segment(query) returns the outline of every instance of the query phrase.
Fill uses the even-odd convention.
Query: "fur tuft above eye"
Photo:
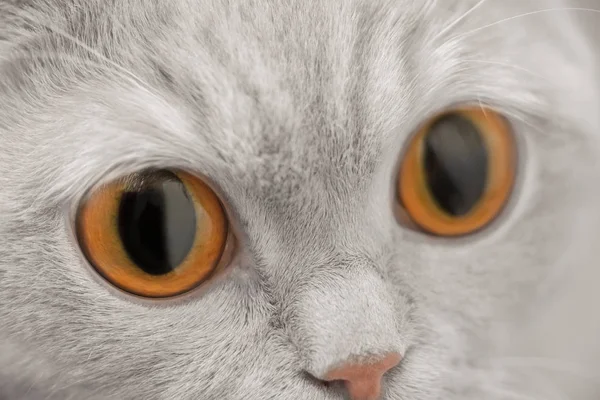
[[[486,226],[500,213],[510,197],[515,182],[517,155],[516,142],[510,125],[504,117],[491,109],[472,107],[448,111],[430,120],[416,133],[409,143],[400,167],[397,190],[402,209],[415,224],[428,233],[441,236],[458,236],[472,233]]]
[[[152,298],[162,298],[175,296],[191,290],[203,283],[214,273],[224,253],[228,234],[228,221],[217,195],[199,178],[181,171],[174,172],[163,170],[132,175],[106,185],[94,193],[81,205],[77,219],[77,235],[81,246],[91,264],[109,282],[120,289],[135,295]]]

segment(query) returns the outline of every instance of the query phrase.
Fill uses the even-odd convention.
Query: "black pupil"
[[[472,210],[483,194],[485,190],[488,171],[488,157],[485,145],[477,128],[466,118],[456,115],[449,115],[439,119],[430,129],[425,139],[424,157],[426,178],[431,194],[440,207],[447,213],[453,216],[463,216]]]
[[[157,179],[150,184],[136,191],[128,191],[124,193],[120,204],[118,221],[120,236],[125,249],[132,261],[145,272],[152,275],[162,275],[171,272],[181,264],[192,248],[196,231],[196,217],[194,205],[181,181],[173,175],[167,179]]]

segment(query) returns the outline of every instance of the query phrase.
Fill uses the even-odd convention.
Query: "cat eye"
[[[179,171],[158,170],[131,175],[105,185],[90,195],[81,205],[77,217],[77,236],[84,253],[97,272],[113,285],[127,292],[144,297],[157,298],[171,297],[191,290],[203,283],[214,273],[224,253],[228,232],[228,222],[223,208],[217,196],[204,181],[193,175]]]
[[[413,223],[428,233],[441,236],[457,236],[472,233],[483,228],[498,216],[508,201],[515,181],[517,156],[516,143],[509,122],[500,114],[489,108],[473,107],[454,110],[439,115],[426,123],[413,137],[401,162],[397,188],[401,207]]]

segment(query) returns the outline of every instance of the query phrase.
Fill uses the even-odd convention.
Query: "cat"
[[[600,276],[600,35],[600,3],[589,0],[0,0],[0,399],[239,399],[366,400],[592,400],[600,398],[600,297],[596,286]],[[177,169],[202,178],[218,196],[228,220],[228,261],[215,276],[184,295],[152,300],[121,290],[95,270],[79,236],[78,209],[96,190],[131,174],[158,169]],[[470,234],[441,237],[398,215],[397,172],[414,133],[440,111],[464,104],[476,104],[509,120],[518,152],[515,180],[508,202],[493,222]],[[89,214],[102,226],[106,214]]]

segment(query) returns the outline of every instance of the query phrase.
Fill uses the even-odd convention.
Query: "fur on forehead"
[[[269,4],[257,0],[232,7],[216,0],[196,13],[185,12],[194,2],[146,2],[142,9],[132,1],[107,5],[99,2],[36,2],[0,3],[5,19],[22,21],[21,29],[3,33],[2,45],[12,57],[4,61],[6,74],[0,85],[8,85],[12,95],[4,97],[5,123],[25,125],[32,133],[27,142],[19,138],[19,147],[41,160],[35,169],[20,163],[17,156],[12,163],[13,168],[32,175],[28,183],[48,190],[39,194],[41,200],[63,202],[66,196],[79,196],[94,183],[145,166],[170,164],[187,159],[206,174],[245,174],[252,169],[261,169],[252,185],[292,182],[302,178],[336,176],[332,171],[344,170],[344,185],[357,185],[375,170],[387,145],[402,138],[436,109],[466,99],[496,99],[519,115],[535,114],[548,106],[537,92],[550,89],[535,77],[528,77],[528,87],[522,87],[524,71],[511,71],[503,81],[491,80],[503,66],[492,62],[468,67],[460,59],[471,52],[468,37],[442,44],[434,41],[444,26],[459,22],[459,15],[479,4],[475,1],[444,3],[382,0],[374,2],[344,1],[340,2],[318,1]],[[43,144],[52,144],[66,149],[58,170],[47,170]],[[23,96],[35,94],[44,105],[34,118],[22,104]],[[60,92],[71,92],[59,101],[51,101]],[[306,20],[290,29],[290,21]],[[65,116],[60,121],[52,120],[55,113]],[[40,186],[41,179],[54,185]]]

